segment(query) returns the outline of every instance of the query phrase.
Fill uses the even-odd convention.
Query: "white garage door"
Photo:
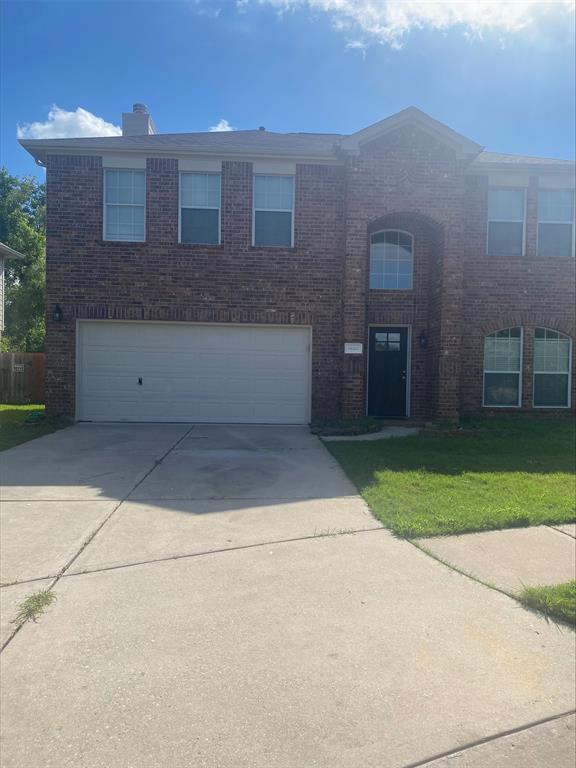
[[[77,376],[77,419],[96,421],[138,421],[268,423],[304,424],[310,417],[310,329],[298,327],[212,325],[196,325],[180,323],[94,322],[79,322]]]

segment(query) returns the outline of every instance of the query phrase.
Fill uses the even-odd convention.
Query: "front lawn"
[[[520,601],[527,606],[542,612],[548,617],[563,620],[576,626],[576,580],[567,583],[551,586],[527,587],[519,596]]]
[[[25,442],[50,433],[65,426],[65,422],[58,419],[43,417],[35,423],[25,423],[26,418],[34,412],[44,412],[44,405],[13,405],[5,404],[0,406],[0,451],[10,448]]]
[[[377,518],[399,535],[413,537],[450,534],[552,523],[567,523],[575,520],[575,426],[571,420],[500,419],[462,423],[461,429],[428,431],[416,436],[369,442],[349,442],[327,443],[326,447],[339,461],[351,479],[357,486]]]

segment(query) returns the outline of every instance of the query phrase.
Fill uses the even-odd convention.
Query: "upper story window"
[[[369,285],[371,289],[400,289],[412,289],[413,256],[413,236],[406,232],[395,230],[386,230],[371,234],[370,242],[370,270]]]
[[[484,354],[484,406],[499,407],[512,407],[521,405],[522,332],[522,328],[516,327],[497,331],[485,337]]]
[[[193,173],[180,173],[180,242],[184,243],[207,244],[218,244],[220,240],[220,216],[221,182],[220,174],[191,172]]]
[[[574,191],[570,190],[548,189],[540,189],[538,196],[538,255],[545,257],[568,257],[574,255]]]
[[[525,189],[511,189],[495,188],[488,191],[488,223],[487,254],[495,256],[523,256],[524,249]]]
[[[104,195],[104,239],[114,241],[145,241],[145,211],[146,181],[145,170],[107,170],[105,172]]]
[[[253,205],[254,209],[253,224],[253,245],[258,246],[274,246],[293,247],[294,176],[255,174],[254,179],[254,194]]]
[[[544,328],[536,328],[534,342],[534,407],[569,407],[569,398],[571,357],[571,339],[557,331]]]

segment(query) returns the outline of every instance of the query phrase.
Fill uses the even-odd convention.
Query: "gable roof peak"
[[[358,151],[361,146],[402,127],[408,125],[414,125],[431,135],[437,140],[453,148],[459,157],[470,158],[475,157],[483,150],[483,146],[473,141],[414,106],[410,106],[398,112],[350,135],[342,143],[342,149],[353,151]]]

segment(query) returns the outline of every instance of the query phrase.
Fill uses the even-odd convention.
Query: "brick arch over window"
[[[428,235],[433,237],[437,245],[442,244],[444,236],[444,229],[442,224],[426,214],[416,211],[397,211],[387,213],[371,221],[368,226],[368,235],[380,230],[389,229],[398,229],[413,233],[413,228],[420,230],[424,229],[428,231]]]
[[[551,329],[573,338],[576,334],[576,327],[573,319],[572,321],[563,318],[553,317],[549,314],[525,312],[503,312],[497,316],[480,324],[478,329],[480,334],[484,336],[504,328],[518,326],[533,330],[535,327],[543,327]]]
[[[428,215],[415,211],[399,211],[385,214],[369,221],[366,232],[366,285],[369,286],[371,239],[374,234],[384,231],[396,231],[408,234],[412,237],[412,249],[413,275],[411,291],[423,311],[427,306],[430,292],[440,287],[444,246],[444,227]],[[378,305],[379,301],[376,291],[369,291],[369,315],[371,303]],[[399,316],[396,322],[405,322]],[[393,307],[388,304],[387,309],[393,311]],[[393,318],[387,318],[392,322]]]

